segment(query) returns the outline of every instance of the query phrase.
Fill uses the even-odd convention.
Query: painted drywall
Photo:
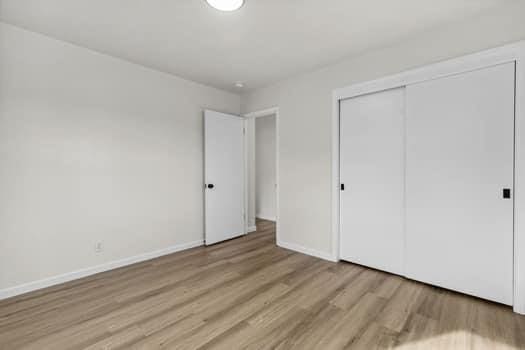
[[[0,25],[0,291],[31,282],[136,256],[200,243],[203,239],[203,108],[239,114],[240,96],[191,82],[4,24]],[[96,242],[102,242],[102,252],[95,253]]]
[[[279,137],[280,147],[280,186],[279,199],[280,240],[289,246],[294,246],[321,256],[335,256],[337,250],[332,245],[331,222],[332,218],[331,195],[331,143],[332,93],[334,89],[378,78],[412,68],[520,40],[525,39],[525,22],[522,17],[525,12],[525,2],[517,2],[513,7],[451,25],[443,29],[421,33],[394,46],[380,49],[358,57],[303,75],[291,78],[269,87],[252,91],[242,96],[242,112],[247,113],[271,107],[280,107]]]
[[[276,116],[271,116],[255,118],[255,163],[256,193],[255,197],[256,209],[256,217],[258,218],[275,221],[276,215]]]

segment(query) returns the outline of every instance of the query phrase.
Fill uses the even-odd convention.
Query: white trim
[[[440,62],[370,81],[356,84],[346,87],[334,90],[333,95],[338,100],[349,98],[361,95],[399,87],[452,75],[462,73],[517,60],[520,56],[522,50],[525,50],[525,41],[518,43],[492,49],[469,55]]]
[[[525,210],[520,209],[525,206],[525,190],[521,190],[521,179],[525,174],[525,105],[525,40],[517,43],[504,46],[461,57],[448,60],[403,72],[372,81],[365,82],[334,90],[332,100],[332,179],[331,183],[332,191],[332,253],[333,257],[339,257],[340,227],[340,218],[339,141],[339,101],[361,95],[404,86],[500,64],[516,61],[516,108],[515,149],[514,224],[514,311],[525,315],[525,273],[521,272],[525,270]]]
[[[273,219],[276,223],[276,241],[279,241],[280,235],[280,219],[279,221],[280,213],[280,194],[279,196],[280,188],[280,166],[279,168],[280,160],[280,114],[279,107],[274,107],[266,109],[257,111],[244,114],[243,117],[247,119],[275,115],[276,119],[276,217]],[[248,191],[249,193],[248,184],[248,161],[247,152],[245,152],[245,212],[248,213]],[[245,134],[245,141],[247,137],[247,134]]]
[[[523,189],[521,180],[525,174],[525,74],[525,42],[522,42],[522,47],[516,59],[515,122],[515,148],[514,205],[514,312],[525,315],[525,221],[525,193]]]
[[[337,260],[332,254],[324,252],[319,251],[302,246],[292,243],[280,241],[278,239],[277,244],[278,246],[287,249],[291,250],[304,254],[315,257],[332,262],[337,262]]]
[[[331,183],[332,193],[332,209],[332,254],[338,262],[340,258],[340,121],[339,117],[340,111],[340,99],[334,91],[333,97],[332,116],[332,179]]]
[[[279,114],[279,108],[277,107],[273,107],[271,108],[270,108],[253,112],[249,113],[243,115],[243,117],[248,118],[255,118],[269,116],[275,114]]]
[[[262,214],[256,214],[256,218],[263,219],[261,220],[273,221],[275,222],[276,221],[276,217],[274,216],[269,216]]]
[[[257,229],[255,225],[253,226],[249,226],[247,229],[247,233],[251,233],[257,231]]]
[[[243,170],[244,172],[244,185],[243,183],[244,191],[243,216],[245,230],[245,234],[252,232],[254,232],[249,230],[254,226],[247,226],[250,225],[249,218],[249,189],[248,166],[249,159],[248,152],[248,122],[245,117],[243,124],[243,130],[244,164]]]
[[[113,261],[99,265],[47,278],[0,290],[0,300],[23,294],[48,287],[75,280],[103,272],[126,266],[140,262],[150,260],[162,256],[174,253],[203,245],[203,240],[195,241],[178,245],[155,251],[138,255],[131,257]]]

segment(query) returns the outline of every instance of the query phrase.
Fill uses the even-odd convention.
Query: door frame
[[[275,115],[276,121],[276,152],[275,156],[276,166],[276,220],[276,242],[279,246],[280,238],[280,213],[279,209],[280,207],[279,202],[280,183],[279,154],[280,145],[279,136],[279,124],[280,118],[279,111],[279,107],[273,107],[244,114],[242,115],[245,119],[244,125],[245,129],[244,138],[245,149],[244,147],[245,157],[245,169],[244,173],[245,179],[245,210],[245,232],[253,231],[248,225],[249,192],[248,179],[249,170],[248,157],[248,149],[247,145],[248,141],[248,133],[246,132],[249,120],[257,118]]]
[[[332,210],[332,259],[339,260],[340,254],[340,153],[340,101],[346,99],[362,95],[405,86],[417,83],[506,63],[515,62],[516,73],[515,84],[515,103],[514,190],[514,285],[513,309],[516,313],[525,314],[525,149],[525,40],[516,43],[436,63],[366,82],[359,83],[334,90],[332,96],[332,174],[331,178]]]

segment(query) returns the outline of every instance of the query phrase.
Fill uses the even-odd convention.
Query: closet
[[[438,78],[340,101],[340,177],[342,185],[340,215],[340,255],[342,259],[391,272],[424,282],[510,305],[513,301],[513,223],[515,63],[507,63],[463,73]]]
[[[341,233],[341,257],[346,260],[398,274],[403,274],[404,218],[404,178],[405,170],[404,159],[405,155],[404,146],[405,88],[397,88],[341,101],[340,140],[340,158],[341,182],[345,185],[341,197]]]

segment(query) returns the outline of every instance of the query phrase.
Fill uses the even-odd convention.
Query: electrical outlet
[[[95,252],[98,253],[102,252],[103,248],[102,242],[97,242],[95,245]]]

